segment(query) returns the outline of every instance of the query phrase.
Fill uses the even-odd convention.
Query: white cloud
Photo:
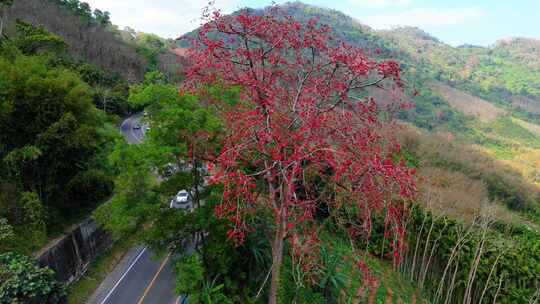
[[[400,6],[405,6],[411,4],[412,4],[413,0],[348,0],[349,4],[357,6],[368,7],[381,7]]]
[[[361,21],[370,26],[377,29],[387,29],[393,26],[398,26],[402,25],[415,26],[422,28],[455,25],[480,18],[487,14],[483,10],[476,8],[450,8],[446,9],[426,8],[415,8],[406,10],[387,12],[362,17]]]
[[[103,11],[110,11],[112,22],[121,28],[128,26],[141,31],[153,33],[169,38],[175,38],[198,27],[200,23],[202,8],[208,5],[209,0],[155,0],[151,1],[145,0],[82,0],[89,3],[93,8],[97,8]],[[237,8],[234,6],[235,0],[215,0],[215,7],[222,9],[225,12],[230,12]]]

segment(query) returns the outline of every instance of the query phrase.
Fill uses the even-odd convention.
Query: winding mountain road
[[[174,283],[175,281],[169,257],[160,259],[156,259],[150,249],[146,247],[139,246],[131,249],[123,259],[101,284],[87,303],[90,304],[183,304],[187,302],[184,297],[175,295],[174,290]],[[126,140],[130,144],[138,144],[142,142],[145,134],[144,128],[134,129],[135,124],[142,125],[140,122],[141,114],[136,114],[124,120],[120,126],[121,131]]]
[[[142,114],[138,113],[127,118],[122,122],[120,126],[120,130],[128,143],[131,144],[138,144],[143,142],[144,137],[145,133],[144,128],[134,129],[135,124],[141,125],[140,118],[141,120]]]

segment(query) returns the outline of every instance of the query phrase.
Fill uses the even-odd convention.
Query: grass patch
[[[101,283],[106,277],[116,266],[135,243],[135,237],[130,237],[128,238],[122,238],[114,243],[112,246],[96,258],[90,265],[85,275],[77,282],[69,286],[67,299],[69,304],[84,303],[88,300]]]
[[[395,304],[402,303],[426,303],[427,299],[419,289],[415,287],[415,283],[411,281],[402,274],[393,268],[390,262],[388,262],[371,256],[367,258],[366,263],[379,282],[379,284],[376,290],[372,291],[375,295],[375,303],[391,303]]]
[[[465,92],[440,83],[436,83],[431,86],[453,107],[467,116],[472,116],[483,122],[487,123],[495,120],[499,117],[506,114],[506,110],[498,107],[488,101],[469,94]]]
[[[474,131],[469,132],[469,137],[474,142],[481,145],[494,152],[495,156],[500,159],[512,159],[518,156],[525,149],[540,149],[540,137],[534,132],[530,130],[537,125],[530,124],[525,127],[521,121],[508,116],[506,116],[486,124],[482,124]]]
[[[533,148],[540,148],[540,139],[534,133],[520,125],[516,120],[509,117],[503,117],[489,124],[486,129],[487,132],[495,134],[499,137],[514,141],[525,146]]]

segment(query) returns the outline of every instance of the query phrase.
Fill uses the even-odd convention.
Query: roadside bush
[[[0,250],[5,250],[4,246],[6,246],[8,242],[12,240],[15,236],[13,229],[13,227],[8,223],[7,219],[3,218],[0,218]]]
[[[51,269],[39,267],[31,258],[22,255],[11,253],[0,254],[0,304],[54,304],[61,303],[65,293],[63,285],[57,282]]]

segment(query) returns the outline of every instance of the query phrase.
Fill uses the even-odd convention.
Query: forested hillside
[[[479,47],[463,46],[455,48],[441,42],[416,28],[399,28],[395,30],[381,32],[382,36],[387,38],[399,48],[406,50],[409,55],[418,60],[422,60],[431,65],[438,74],[434,75],[437,80],[452,82],[456,84],[467,83],[476,86],[486,94],[492,93],[505,94],[501,95],[501,99],[508,98],[507,102],[512,103],[512,95],[519,95],[538,100],[540,97],[538,73],[540,69],[538,65],[540,41],[532,39],[520,38],[511,38],[495,42],[491,47]]]
[[[93,10],[87,3],[76,0],[17,0],[7,9],[6,16],[7,21],[6,28],[7,32],[13,31],[15,22],[18,19],[37,25],[42,25],[51,32],[62,37],[69,46],[69,50],[76,58],[85,60],[106,70],[118,73],[124,78],[129,81],[141,80],[146,72],[154,68],[159,67],[172,76],[177,73],[179,64],[177,56],[171,52],[169,42],[155,35],[137,32],[132,29],[122,30],[113,25],[107,12],[103,12],[98,9]]]
[[[0,255],[2,284],[0,288],[0,299],[11,301],[16,293],[20,293],[16,298],[30,300],[37,298],[50,299],[51,303],[58,301],[63,288],[54,281],[52,271],[35,267],[29,259],[20,254],[30,254],[66,228],[80,220],[112,193],[114,170],[103,161],[113,142],[119,138],[114,126],[116,116],[106,114],[107,110],[121,115],[126,109],[122,100],[122,90],[114,87],[123,84],[121,80],[107,75],[97,67],[73,60],[68,55],[67,46],[61,37],[49,33],[44,27],[17,21],[15,34],[9,34],[0,41],[0,220],[2,232],[0,236]],[[100,92],[106,91],[117,96],[106,106],[101,103]],[[21,284],[31,284],[24,292],[10,289]],[[100,82],[102,87],[90,86],[92,81]]]
[[[103,161],[112,143],[119,138],[114,128],[119,115],[124,115],[130,111],[127,101],[127,83],[119,77],[112,75],[93,65],[72,58],[67,45],[62,38],[50,33],[42,26],[36,26],[17,20],[15,31],[2,39],[0,47],[0,98],[1,102],[0,129],[1,188],[0,215],[4,223],[13,228],[15,237],[2,241],[1,250],[10,249],[26,253],[36,249],[46,241],[48,235],[53,235],[70,223],[74,223],[109,196],[112,190],[112,178],[114,170]]]

